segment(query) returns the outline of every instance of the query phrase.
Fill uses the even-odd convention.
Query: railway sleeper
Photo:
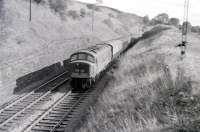
[[[72,97],[68,99],[72,100],[76,100],[79,99],[82,95],[78,95],[74,96],[70,96]]]
[[[51,120],[42,120],[38,123],[41,124],[57,124],[57,120],[56,122]]]
[[[8,128],[0,127],[0,132],[9,132]]]
[[[56,109],[70,109],[74,106],[72,105],[60,106],[59,105],[54,108]]]
[[[6,121],[9,117],[4,117],[6,118],[0,118],[0,124],[1,124]]]
[[[62,114],[63,116],[63,112],[61,111],[51,111],[49,114],[49,115],[54,114],[58,114],[58,115]]]
[[[25,117],[24,114],[21,114],[15,117],[16,119],[16,120],[20,118]]]
[[[60,124],[63,125],[67,126],[69,124],[70,120],[68,119],[66,119]]]
[[[1,127],[0,128],[1,129],[7,130],[10,129],[11,125],[10,127],[10,124],[6,124]]]
[[[19,111],[19,109],[9,108],[5,110],[1,113],[10,112],[15,112]]]
[[[43,102],[52,100],[52,98],[51,97],[46,97],[48,98],[39,99],[41,100],[38,100]]]
[[[31,129],[31,131],[29,132],[51,132],[48,130],[44,130],[40,129],[36,130],[38,129]]]
[[[18,112],[18,111],[11,110],[9,111],[5,111],[4,110],[3,115],[5,114],[9,115],[12,115]]]
[[[61,120],[62,119],[57,119],[49,117],[45,117],[47,118],[43,118],[42,120],[46,120],[54,122],[57,122]]]
[[[63,113],[58,113],[60,114],[51,114],[48,116],[53,117],[62,117],[63,115]]]
[[[53,127],[57,124],[44,123],[41,123],[34,125],[39,127],[41,126],[48,127]]]
[[[49,115],[50,118],[59,118],[59,119],[63,117],[63,115]]]
[[[48,120],[49,122],[49,120],[53,122],[58,122],[63,118],[61,117],[48,117],[43,120]]]
[[[70,110],[72,107],[64,107],[66,108],[62,107],[64,108],[58,107],[56,107],[52,110],[55,111],[66,112]]]
[[[16,104],[17,105],[26,106],[35,101],[37,99],[34,99],[30,100],[22,101]],[[38,96],[38,98],[39,98],[39,97]]]
[[[28,96],[24,99],[21,101],[25,101],[29,100],[40,97],[44,94],[42,93],[33,93],[35,94],[30,94],[32,95]]]
[[[48,127],[46,127],[42,126],[44,127],[40,126],[42,127],[35,126],[30,130],[33,131],[39,132],[37,131],[42,132],[50,132],[52,128]]]
[[[57,108],[52,111],[54,111],[59,112],[65,114],[63,113],[69,112],[71,108],[59,109],[61,108]]]
[[[56,128],[55,132],[64,132],[65,131],[65,127],[60,127],[62,128]]]
[[[26,107],[23,105],[14,105],[16,106],[13,106],[11,107],[17,110],[20,110]]]
[[[72,102],[74,103],[69,103],[65,105],[58,105],[54,107],[62,107],[60,108],[64,107],[62,108],[66,107],[70,107],[75,106],[73,105],[77,102]]]
[[[70,100],[67,102],[63,104],[67,105],[70,105],[75,103],[80,99],[75,99],[77,100]]]
[[[67,102],[62,102],[58,105],[64,105],[64,106],[68,105],[70,101],[65,101]]]
[[[7,118],[11,116],[11,114],[3,113],[5,114],[0,114],[0,119],[5,118]]]
[[[61,106],[62,107],[63,106],[64,107],[69,105],[69,103],[61,103],[63,104],[59,104],[56,106]]]
[[[76,115],[71,114],[67,115],[66,119],[71,118],[69,119],[77,118],[79,116],[77,115]]]
[[[56,126],[54,125],[44,125],[38,124],[33,127],[35,128],[46,129],[50,129],[50,130]]]

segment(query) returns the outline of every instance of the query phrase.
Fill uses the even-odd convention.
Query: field
[[[95,106],[90,108],[88,115],[77,132],[156,132],[198,132],[200,128],[199,123],[200,98],[198,78],[194,72],[199,72],[199,70],[193,67],[199,63],[193,63],[199,60],[194,58],[193,56],[196,52],[189,46],[186,57],[181,61],[180,50],[175,47],[178,42],[180,31],[170,26],[170,29],[153,34],[142,40],[121,59],[117,68],[112,71],[113,75],[113,79],[100,98]],[[194,34],[190,34],[190,39],[193,46],[197,46],[196,43],[199,42],[199,38]],[[188,60],[193,58],[193,62]]]

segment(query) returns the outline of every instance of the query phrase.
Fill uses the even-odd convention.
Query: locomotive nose
[[[71,63],[71,72],[74,73],[78,73],[79,74],[84,73],[87,74],[85,73],[89,74],[89,68],[90,68],[89,64],[85,63],[77,62],[73,63]]]

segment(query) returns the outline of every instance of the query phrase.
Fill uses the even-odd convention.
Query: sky
[[[181,21],[183,20],[184,6],[184,1],[186,0],[97,0],[98,1],[103,1],[103,3],[101,5],[112,7],[120,10],[123,11],[131,13],[134,13],[138,15],[143,16],[147,15],[151,18],[156,16],[157,14],[161,13],[165,13],[169,14],[170,17],[176,17],[180,19]],[[189,19],[189,20],[192,24],[193,25],[200,25],[200,0],[190,0]],[[90,3],[96,3],[96,0],[81,0],[77,0],[80,1]]]

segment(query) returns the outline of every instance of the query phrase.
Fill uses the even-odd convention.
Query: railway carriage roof
[[[97,45],[86,48],[88,49],[79,50],[79,52],[84,52],[89,53],[93,55],[99,54],[97,53],[99,52],[105,48],[108,47],[110,47],[109,44],[97,44]]]

